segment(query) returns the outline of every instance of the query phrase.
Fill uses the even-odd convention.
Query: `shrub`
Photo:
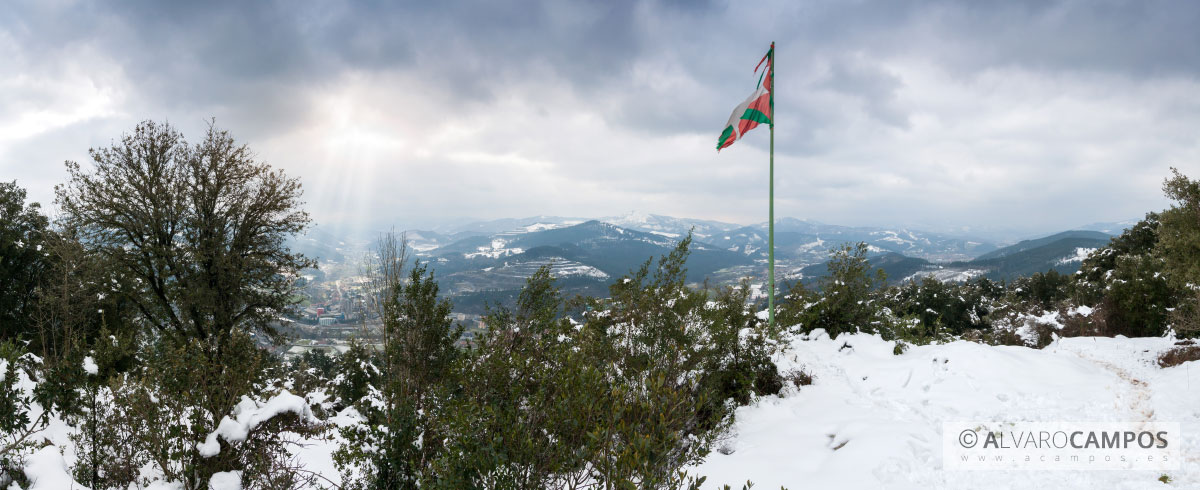
[[[1118,256],[1115,268],[1110,275],[1104,296],[1099,307],[1099,313],[1109,335],[1144,336],[1160,336],[1166,331],[1169,314],[1168,309],[1175,305],[1175,294],[1163,274],[1163,261],[1152,255]]]
[[[1158,363],[1160,367],[1165,368],[1179,365],[1185,362],[1200,360],[1200,346],[1194,345],[1179,345],[1162,353],[1158,358]]]
[[[882,303],[893,315],[906,320],[899,324],[891,323],[898,330],[890,336],[897,338],[911,336],[920,339],[930,339],[948,335],[960,335],[970,330],[990,327],[991,303],[1001,289],[985,278],[963,284],[945,283],[926,276],[919,282],[913,281],[890,288],[884,294]],[[911,325],[913,319],[920,325]]]
[[[401,483],[433,488],[694,488],[704,479],[687,476],[680,469],[701,459],[732,420],[733,408],[757,395],[779,392],[784,381],[770,360],[771,348],[762,323],[748,303],[748,288],[722,290],[712,302],[705,294],[684,285],[688,238],[673,251],[655,262],[651,261],[612,284],[610,299],[563,300],[547,266],[531,276],[513,308],[492,307],[484,319],[489,328],[452,364],[453,372],[438,379],[437,397],[424,406],[423,415],[407,418],[418,429],[418,447],[403,454],[418,455],[418,449],[439,448],[399,464],[411,469],[412,478]],[[366,428],[355,430],[339,453],[344,469],[362,468],[378,476],[379,462],[388,448]],[[372,476],[351,484],[391,489],[393,484]],[[575,323],[566,312],[583,308],[582,323]],[[367,398],[387,407],[386,393]],[[354,449],[369,441],[380,450]],[[364,407],[370,422],[372,409]]]
[[[1010,288],[1013,299],[1034,309],[1047,310],[1053,309],[1061,302],[1069,297],[1070,291],[1071,276],[1062,274],[1052,269],[1045,272],[1039,272],[1029,276],[1019,278],[1012,283]]]
[[[867,249],[865,242],[852,245],[846,244],[831,253],[831,259],[827,264],[829,274],[820,279],[818,291],[811,291],[798,282],[793,284],[785,295],[785,301],[780,306],[780,319],[791,325],[798,325],[802,331],[808,332],[821,327],[833,338],[842,333],[861,331],[877,332],[883,321],[873,293],[886,283],[886,275],[881,268],[872,270],[866,257]]]
[[[814,379],[812,375],[801,369],[792,369],[783,374],[783,379],[785,380],[797,388],[804,386],[811,385]]]
[[[451,303],[438,299],[438,284],[424,266],[418,264],[412,268],[408,284],[393,283],[388,290],[383,311],[384,349],[378,364],[378,387],[364,386],[368,394],[355,405],[366,420],[366,424],[345,428],[341,432],[348,442],[337,451],[335,458],[346,480],[345,487],[382,489],[411,488],[428,481],[436,481],[430,471],[430,465],[444,449],[444,437],[439,422],[451,390],[455,385],[453,378],[459,354],[454,345],[463,331],[450,320]],[[353,366],[368,381],[375,366]],[[353,384],[347,396],[357,396]]]
[[[132,483],[147,484],[139,479],[143,467],[150,464],[167,478],[189,489],[206,488],[213,473],[239,471],[244,488],[295,488],[309,479],[287,450],[293,436],[315,436],[323,427],[293,414],[277,415],[252,428],[240,442],[214,438],[217,448],[200,449],[226,416],[232,417],[234,410],[248,410],[268,395],[262,374],[271,370],[273,360],[248,334],[234,331],[220,343],[167,335],[150,340],[142,349],[143,364],[131,372],[119,374],[112,368],[114,356],[97,349],[98,375],[90,376],[86,385],[79,433],[75,437],[81,457],[73,472],[93,488],[125,488]],[[100,380],[109,375],[107,384]]]

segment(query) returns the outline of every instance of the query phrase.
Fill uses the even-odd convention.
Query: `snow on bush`
[[[234,410],[234,418],[224,417],[219,424],[216,430],[209,434],[204,442],[197,446],[202,457],[212,457],[220,453],[220,447],[218,437],[223,438],[230,443],[235,443],[244,441],[253,429],[274,417],[284,413],[295,413],[303,420],[309,422],[318,422],[313,415],[310,407],[304,398],[284,390],[261,405],[249,398],[244,396]]]

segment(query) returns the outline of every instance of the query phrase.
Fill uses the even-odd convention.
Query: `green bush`
[[[1027,309],[1042,311],[1055,309],[1059,304],[1070,296],[1071,276],[1062,274],[1052,269],[1045,272],[1039,272],[1029,276],[1019,278],[1013,281],[1009,288],[1012,301],[1027,305]]]
[[[800,331],[809,332],[818,328],[824,329],[832,338],[844,333],[864,332],[877,333],[886,320],[876,302],[877,291],[886,284],[886,275],[881,268],[872,270],[866,256],[868,247],[862,242],[853,245],[846,244],[831,252],[831,260],[827,263],[829,275],[821,277],[817,291],[808,289],[800,282],[794,283],[785,294],[785,299],[779,307],[778,319],[786,325],[799,327]]]
[[[450,317],[451,303],[438,299],[438,284],[424,266],[418,264],[412,269],[408,284],[395,283],[389,286],[383,312],[384,348],[378,363],[378,387],[366,386],[367,394],[355,405],[366,420],[364,424],[343,429],[342,434],[348,442],[335,453],[335,459],[344,474],[345,488],[395,489],[416,487],[436,479],[429,468],[444,450],[445,439],[441,425],[447,398],[456,384],[453,378],[460,355],[454,344],[462,334],[462,327],[454,325]],[[364,380],[370,380],[374,367],[350,366]],[[357,388],[352,385],[347,395],[353,397]]]
[[[725,289],[711,302],[705,293],[687,287],[685,265],[690,239],[685,239],[674,251],[614,282],[609,299],[563,299],[548,266],[531,276],[512,308],[492,307],[485,318],[488,329],[462,351],[444,350],[458,335],[435,300],[436,283],[416,271],[391,311],[405,313],[385,321],[385,352],[379,367],[378,389],[368,385],[366,396],[356,405],[367,421],[343,432],[348,442],[335,455],[350,488],[692,488],[703,480],[680,473],[683,466],[699,462],[732,419],[733,408],[755,396],[779,392],[783,382],[770,358],[772,346],[748,301],[748,288]],[[348,380],[348,371],[370,373],[343,355],[335,377]],[[568,316],[571,311],[580,312],[581,324]],[[434,360],[417,366],[406,359]],[[417,372],[432,367],[437,372]]]
[[[961,335],[971,330],[991,327],[989,316],[992,310],[992,304],[1001,288],[990,280],[983,278],[963,284],[945,283],[926,276],[919,282],[913,281],[890,288],[884,292],[882,306],[897,318],[890,323],[892,330],[891,336],[919,343],[924,339],[948,335]]]

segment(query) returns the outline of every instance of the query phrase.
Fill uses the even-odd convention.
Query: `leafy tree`
[[[1172,281],[1181,285],[1200,285],[1200,181],[1191,181],[1176,169],[1172,168],[1173,176],[1165,181],[1163,188],[1167,197],[1176,202],[1171,208],[1161,213],[1157,249],[1166,262],[1165,266],[1170,273]]]
[[[489,328],[465,354],[460,383],[436,422],[448,445],[432,465],[426,488],[693,488],[704,480],[680,472],[684,465],[697,462],[732,419],[733,407],[749,402],[753,394],[777,393],[783,382],[770,358],[771,349],[764,336],[766,325],[755,317],[746,288],[723,290],[714,301],[684,283],[689,238],[656,263],[652,259],[611,286],[609,299],[563,300],[548,266],[531,276],[512,308],[491,308],[485,320]],[[582,305],[584,323],[575,323],[566,312]]]
[[[1072,287],[1073,299],[1080,304],[1094,305],[1102,301],[1107,283],[1112,271],[1116,268],[1118,257],[1145,255],[1154,253],[1158,242],[1160,215],[1152,212],[1147,214],[1144,218],[1118,236],[1114,237],[1107,246],[1091,254],[1082,262]]]
[[[1192,181],[1172,167],[1172,176],[1164,182],[1164,193],[1176,203],[1169,209],[1162,212],[1159,239],[1156,249],[1165,262],[1166,275],[1172,286],[1179,294],[1179,304],[1171,319],[1181,335],[1190,336],[1200,334],[1200,181]]]
[[[1053,269],[1043,272],[1039,272],[1030,276],[1019,278],[1012,283],[1011,288],[1014,299],[1038,309],[1046,310],[1054,308],[1057,303],[1066,299],[1070,294],[1071,276],[1062,274]]]
[[[39,203],[25,204],[26,192],[14,182],[0,182],[0,341],[18,339],[28,340],[33,330],[30,314],[36,298],[35,293],[39,279],[46,267],[45,253],[42,249],[47,232],[48,220],[41,213]]]
[[[911,332],[916,337],[912,340],[930,339],[945,335],[961,335],[971,330],[991,327],[988,317],[991,307],[990,302],[1002,293],[1002,289],[986,278],[982,278],[963,284],[945,283],[927,276],[919,282],[913,281],[889,289],[882,304],[898,317],[916,319],[921,331]]]
[[[450,446],[434,464],[439,488],[567,488],[572,481],[587,478],[588,463],[598,452],[597,442],[588,437],[608,394],[604,375],[579,348],[578,333],[564,315],[565,305],[548,267],[544,266],[528,279],[513,308],[499,307],[489,310],[485,322],[490,328],[477,338],[476,346],[467,353],[463,366],[461,395],[451,401],[444,421]]]
[[[432,479],[429,468],[444,448],[438,422],[446,402],[447,388],[455,385],[451,378],[459,354],[454,345],[461,335],[462,327],[454,324],[450,316],[452,304],[438,298],[438,285],[425,266],[418,264],[413,267],[407,284],[393,283],[383,307],[384,341],[378,391],[362,400],[358,407],[368,423],[343,430],[343,435],[349,442],[335,456],[341,468],[348,474],[356,468],[362,470],[364,476],[347,482],[347,488],[395,489],[416,487]]]
[[[1148,213],[1145,218],[1084,260],[1072,286],[1074,299],[1080,303],[1098,305],[1100,312],[1092,318],[1101,324],[1093,329],[1113,335],[1161,335],[1172,322],[1181,334],[1190,335],[1200,331],[1200,242],[1200,184],[1172,169],[1173,176],[1164,182],[1164,192],[1177,203],[1161,213]]]
[[[1119,256],[1110,276],[1100,308],[1105,331],[1110,335],[1143,336],[1161,336],[1168,326],[1169,308],[1174,307],[1176,294],[1163,274],[1164,262],[1161,258],[1148,254]]]
[[[110,419],[132,421],[137,428],[137,457],[149,460],[165,475],[191,489],[207,487],[209,476],[220,471],[241,470],[244,485],[282,488],[298,479],[288,464],[280,429],[304,433],[311,428],[295,417],[269,421],[241,444],[227,445],[215,456],[202,455],[197,446],[244,397],[262,396],[263,376],[274,361],[257,346],[260,331],[277,338],[271,322],[295,302],[299,272],[315,262],[288,249],[286,239],[305,230],[310,219],[300,208],[300,183],[255,160],[247,147],[211,125],[200,142],[190,146],[172,126],[145,121],[108,148],[89,150],[94,168],[88,171],[75,162],[67,162],[68,182],[56,187],[56,202],[63,213],[59,223],[64,235],[78,239],[79,251],[65,245],[61,271],[68,280],[71,265],[100,271],[83,284],[103,284],[123,308],[137,312],[136,324],[149,326],[139,367],[112,390],[113,407],[89,406],[89,414],[118,413]],[[66,334],[87,321],[65,306],[73,298],[105,293],[65,281],[56,289],[64,299],[53,310],[62,312],[55,328]],[[93,445],[101,443],[112,428],[91,427]],[[84,459],[94,470],[108,463]]]
[[[874,304],[874,292],[886,284],[886,275],[882,269],[872,270],[866,256],[868,246],[861,242],[853,245],[846,244],[831,252],[831,259],[827,264],[829,274],[821,278],[818,291],[810,291],[798,282],[793,285],[785,296],[787,301],[781,307],[781,319],[794,325],[800,325],[805,332],[822,327],[832,338],[842,333],[861,331],[875,332],[882,323],[878,306]]]
[[[685,484],[678,472],[684,465],[696,463],[709,451],[712,443],[731,423],[733,410],[742,393],[760,387],[766,390],[769,383],[755,386],[759,371],[774,374],[774,365],[760,357],[767,349],[762,347],[766,325],[753,321],[746,303],[733,304],[744,295],[731,296],[723,302],[732,309],[709,303],[706,293],[687,287],[685,264],[691,241],[690,235],[654,264],[650,259],[638,269],[612,283],[608,300],[589,300],[578,336],[580,349],[610,381],[591,435],[598,445],[601,455],[590,463],[609,485],[651,488],[672,488]]]
[[[255,161],[248,147],[237,144],[229,133],[210,126],[202,141],[190,146],[172,126],[145,121],[108,148],[89,150],[95,169],[90,173],[74,162],[67,162],[68,183],[56,187],[57,203],[63,212],[62,225],[77,234],[88,249],[110,260],[132,283],[130,298],[144,319],[157,330],[200,339],[225,338],[236,329],[273,331],[268,326],[278,313],[293,304],[298,272],[316,263],[287,249],[286,238],[304,231],[311,220],[300,208],[300,182]]]

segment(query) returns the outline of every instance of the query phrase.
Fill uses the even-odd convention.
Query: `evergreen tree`
[[[29,340],[33,335],[31,312],[36,299],[35,293],[41,275],[47,266],[46,253],[43,249],[49,223],[47,218],[41,214],[39,203],[25,203],[26,192],[14,182],[0,182],[0,342],[16,339]]]
[[[831,259],[827,264],[829,274],[820,279],[818,291],[811,291],[798,282],[793,285],[785,296],[787,301],[781,307],[781,320],[793,325],[799,325],[805,332],[822,327],[832,338],[842,333],[861,331],[876,332],[883,323],[878,306],[874,304],[875,292],[886,284],[886,275],[882,269],[872,269],[866,256],[868,248],[864,242],[846,244],[831,252]]]

